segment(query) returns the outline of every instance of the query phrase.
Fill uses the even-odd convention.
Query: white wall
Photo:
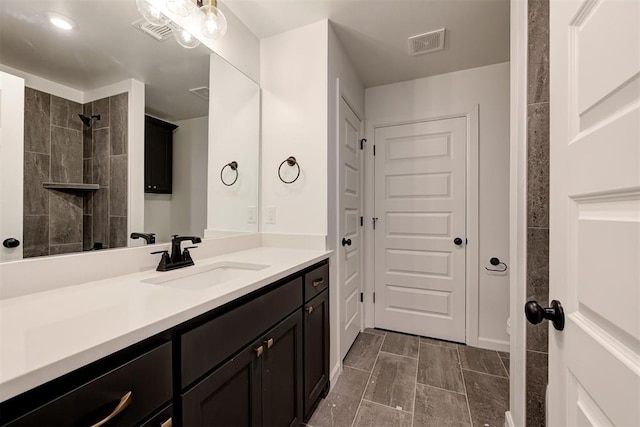
[[[258,232],[258,221],[249,222],[248,211],[251,206],[257,212],[260,184],[260,89],[257,84],[215,54],[211,56],[210,67],[209,132],[208,171],[207,238],[235,232]],[[220,176],[223,167],[233,161],[238,163],[238,179],[233,185],[227,186],[222,183]],[[227,166],[223,176],[228,184],[235,180],[235,173]]]
[[[156,243],[167,242],[171,240],[171,206],[173,194],[151,194],[149,193],[144,195],[144,225],[140,231],[155,234]]]
[[[479,104],[480,124],[479,147],[479,270],[478,345],[482,347],[508,350],[509,340],[506,330],[506,321],[509,315],[509,275],[490,274],[484,268],[491,257],[498,257],[509,265],[509,63],[503,63],[394,84],[366,89],[366,109],[368,139],[372,140],[372,129],[378,125],[405,122],[467,112]],[[373,314],[370,309],[366,317],[367,324],[373,326]],[[368,197],[367,208],[373,217],[372,197]],[[373,291],[373,280],[365,280],[366,285]]]
[[[261,231],[268,233],[327,235],[327,154],[328,24],[326,20],[261,40],[262,135],[262,162]],[[289,185],[280,182],[277,173],[279,164],[289,156],[297,157],[301,170],[300,178],[294,183]],[[266,224],[265,210],[271,206],[276,208],[276,224]],[[291,174],[291,168],[285,164],[282,169],[284,174]]]

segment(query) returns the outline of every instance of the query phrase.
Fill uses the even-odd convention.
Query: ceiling
[[[370,87],[503,62],[509,61],[509,0],[222,0],[260,39],[328,18],[366,87]],[[407,37],[445,27],[446,31],[444,50],[418,56],[409,56]]]
[[[148,113],[169,121],[208,116],[208,102],[190,93],[189,89],[209,85],[209,56],[212,52],[203,46],[190,50],[180,47],[172,38],[159,42],[130,25],[141,17],[133,0],[0,0],[0,63],[81,91],[93,89],[131,78],[137,79],[145,83],[146,109]],[[52,26],[45,15],[47,11],[57,12],[74,20],[77,25],[73,31],[65,32]]]

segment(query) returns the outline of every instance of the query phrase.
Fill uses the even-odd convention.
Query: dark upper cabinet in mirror
[[[144,171],[145,183],[145,193],[172,194],[173,146],[173,133],[179,126],[155,118],[147,115],[145,118],[145,155]]]

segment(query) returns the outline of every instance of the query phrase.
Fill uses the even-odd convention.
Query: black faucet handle
[[[197,246],[188,246],[190,247],[185,247],[183,250],[182,256],[184,261],[187,262],[191,262],[193,261],[190,254],[189,249],[197,248]]]
[[[149,253],[152,254],[160,254],[164,253],[168,254],[168,250],[159,250],[161,251],[156,251]]]
[[[151,252],[151,254],[162,254],[161,259],[156,269],[156,271],[166,271],[168,266],[171,264],[171,258],[170,258],[168,250],[161,250],[159,251]]]
[[[197,246],[188,246],[190,247],[185,247],[184,250],[192,249],[197,248],[199,247]]]

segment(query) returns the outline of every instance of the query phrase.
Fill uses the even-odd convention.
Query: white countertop
[[[248,272],[244,278],[232,280],[201,290],[187,290],[140,282],[162,274],[152,270],[108,279],[0,300],[0,400],[1,402],[195,317],[325,259],[330,255],[330,251],[262,247],[201,260],[195,259],[196,267],[225,261],[269,265],[265,269]]]

